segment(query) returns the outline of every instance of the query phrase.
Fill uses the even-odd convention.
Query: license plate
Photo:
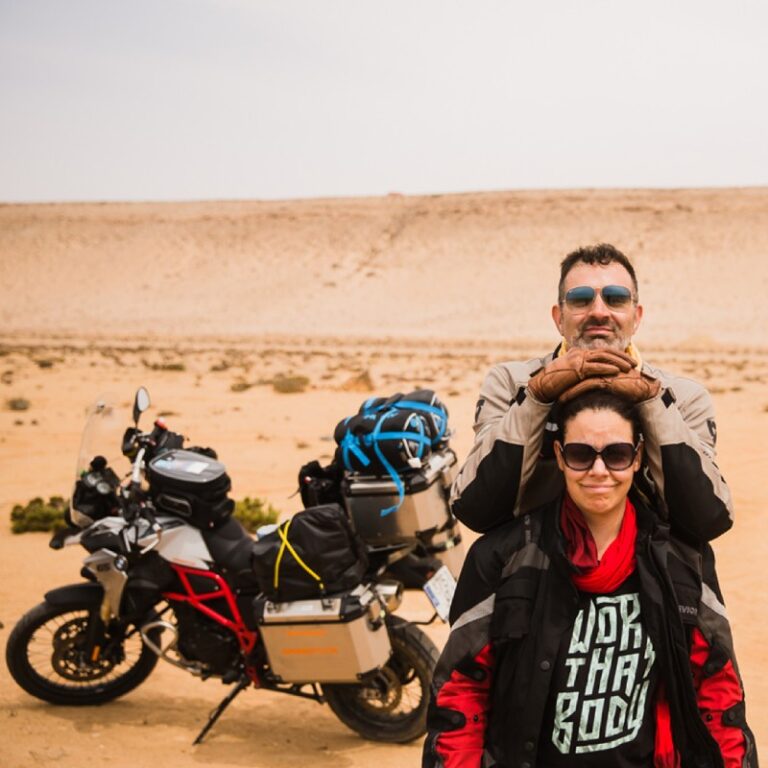
[[[424,585],[423,589],[433,606],[438,615],[443,621],[447,622],[448,620],[451,603],[455,592],[457,582],[448,567],[444,565]]]

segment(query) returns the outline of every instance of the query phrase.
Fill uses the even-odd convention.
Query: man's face
[[[607,305],[599,290],[606,286],[622,286],[629,289],[635,297],[631,276],[622,265],[612,262],[606,265],[578,263],[567,274],[564,287],[566,293],[572,288],[587,286],[596,290],[594,300],[586,307],[571,307],[566,301],[552,307],[552,317],[559,331],[569,346],[591,349],[608,348],[622,351],[626,349],[639,326],[643,312],[642,306],[632,301],[625,306],[613,307]]]

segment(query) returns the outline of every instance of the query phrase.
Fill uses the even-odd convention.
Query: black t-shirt
[[[653,705],[658,674],[655,650],[642,620],[637,578],[634,573],[612,594],[579,593],[580,605],[572,629],[564,634],[553,674],[540,737],[537,765],[548,768],[584,767],[645,768],[653,765],[655,733],[655,714]]]

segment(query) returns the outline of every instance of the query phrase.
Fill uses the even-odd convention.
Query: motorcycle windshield
[[[76,470],[76,480],[90,469],[91,461],[97,456],[102,456],[119,477],[130,468],[123,463],[128,461],[123,457],[121,450],[123,432],[132,422],[129,406],[121,405],[113,394],[102,394],[87,408],[87,416],[82,435]]]

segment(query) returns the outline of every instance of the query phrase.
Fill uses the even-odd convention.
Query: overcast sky
[[[276,198],[531,188],[768,185],[768,4],[762,0],[528,0],[524,1],[363,0],[0,0],[0,197],[1,201]]]

